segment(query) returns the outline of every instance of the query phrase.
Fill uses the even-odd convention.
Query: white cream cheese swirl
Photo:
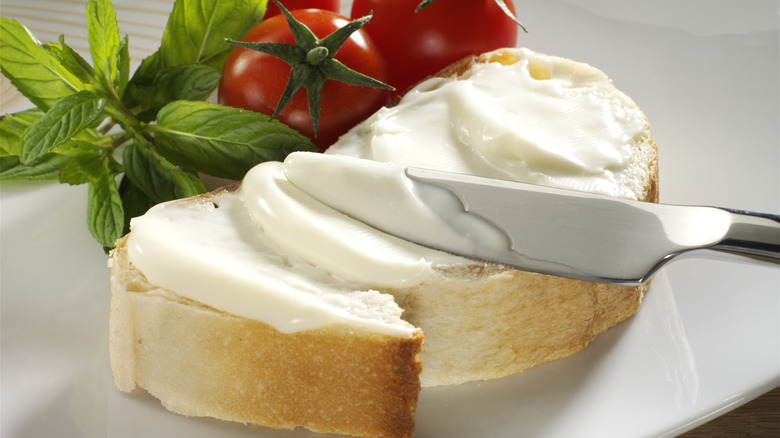
[[[156,205],[144,215],[132,220],[132,229],[126,244],[131,261],[154,285],[222,311],[267,323],[284,333],[320,328],[329,324],[339,323],[362,327],[392,335],[409,337],[416,329],[400,319],[401,311],[391,296],[374,291],[362,284],[333,277],[329,272],[279,248],[250,216],[240,194],[233,192],[222,192],[209,197],[175,201]],[[281,163],[268,163],[261,166],[277,170]]]
[[[273,241],[284,249],[337,276],[369,286],[382,287],[409,287],[424,281],[431,273],[432,265],[469,263],[464,259],[422,247],[381,232],[361,222],[352,219],[327,206],[290,182],[284,166],[280,163],[266,163],[250,170],[243,180],[240,194],[251,217]],[[317,171],[309,166],[303,166],[304,171]],[[342,161],[352,157],[330,157]],[[313,153],[301,153],[305,156],[321,156]],[[400,205],[398,211],[403,212]]]
[[[630,173],[632,150],[641,137],[650,134],[644,115],[629,98],[615,89],[606,75],[596,68],[566,59],[538,54],[526,49],[515,49],[510,52],[517,61],[509,65],[493,62],[475,64],[459,78],[432,78],[414,88],[395,106],[382,109],[338,141],[328,152],[407,165],[598,193],[637,199],[642,189]]]
[[[238,192],[227,192],[194,201],[177,201],[153,207],[145,216],[134,219],[127,245],[131,260],[154,284],[223,311],[263,321],[284,332],[307,330],[338,322],[365,327],[400,336],[409,336],[415,329],[400,319],[401,311],[388,295],[377,293],[375,289],[411,287],[435,275],[436,266],[466,264],[468,260],[411,244],[376,230],[332,210],[287,180],[283,163],[272,162],[258,165],[248,173]],[[432,78],[412,90],[394,107],[384,108],[342,138],[328,152],[335,159],[341,155],[601,193],[637,199],[642,189],[627,173],[634,142],[647,131],[645,117],[624,94],[617,92],[603,73],[586,65],[521,49],[512,50],[518,62],[476,64],[461,80]],[[401,220],[405,208],[399,206],[397,214]]]

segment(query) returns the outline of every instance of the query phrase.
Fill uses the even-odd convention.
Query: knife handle
[[[780,262],[780,215],[753,212],[721,208],[731,214],[731,226],[722,240],[711,248],[717,250],[742,255],[758,257],[769,261]]]

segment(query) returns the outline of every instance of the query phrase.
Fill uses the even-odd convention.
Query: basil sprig
[[[128,37],[121,37],[111,0],[89,0],[86,6],[87,30],[91,63],[67,45],[62,36],[57,43],[40,43],[25,26],[14,20],[0,17],[0,71],[37,108],[3,116],[0,122],[0,180],[58,179],[62,184],[89,184],[87,223],[92,234],[105,249],[113,248],[115,241],[128,231],[130,218],[144,213],[149,207],[157,203],[205,192],[199,173],[238,180],[255,164],[269,160],[281,160],[292,151],[316,149],[306,137],[275,120],[261,114],[204,102],[217,87],[222,66],[232,47],[224,39],[240,39],[265,13],[266,0],[175,0],[158,51],[145,59],[131,77]]]

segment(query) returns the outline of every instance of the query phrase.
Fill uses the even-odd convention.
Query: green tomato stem
[[[311,65],[316,66],[320,64],[329,57],[329,51],[327,47],[322,46],[317,46],[307,52],[306,58],[306,62]]]

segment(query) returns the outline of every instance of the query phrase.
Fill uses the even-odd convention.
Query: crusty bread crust
[[[495,265],[476,265],[436,269],[434,278],[410,288],[379,290],[394,296],[406,320],[423,331],[426,343],[419,332],[409,340],[336,325],[285,335],[268,325],[210,308],[153,285],[130,263],[122,238],[111,255],[112,281],[110,348],[111,365],[117,387],[126,393],[139,385],[161,400],[169,410],[185,415],[211,417],[278,428],[305,427],[314,431],[365,436],[406,437],[412,434],[418,393],[421,386],[445,385],[506,376],[580,351],[599,333],[636,313],[648,286],[605,285],[530,273]],[[642,151],[633,165],[646,183],[639,199],[656,203],[658,199],[657,150],[648,129],[637,145]],[[510,48],[462,60],[441,72],[438,76],[457,77],[478,62],[517,62]],[[221,190],[236,190],[237,184]]]
[[[418,359],[423,337],[418,331],[410,338],[401,338],[340,325],[331,325],[315,330],[284,334],[265,323],[231,315],[181,297],[151,284],[130,262],[123,238],[112,253],[112,290],[110,324],[110,355],[112,371],[118,388],[126,393],[140,386],[159,399],[168,410],[188,416],[205,416],[243,423],[290,429],[301,426],[313,431],[375,437],[398,438],[411,436],[414,428],[414,415],[419,391],[421,366]]]
[[[404,319],[423,330],[425,341],[420,358],[423,365],[422,386],[453,385],[475,380],[495,379],[525,370],[539,364],[571,355],[581,350],[601,332],[634,314],[638,310],[647,286],[617,286],[573,280],[526,272],[494,265],[473,265],[465,268],[454,268],[438,271],[435,279],[407,289],[386,291],[393,294],[404,311]]]

